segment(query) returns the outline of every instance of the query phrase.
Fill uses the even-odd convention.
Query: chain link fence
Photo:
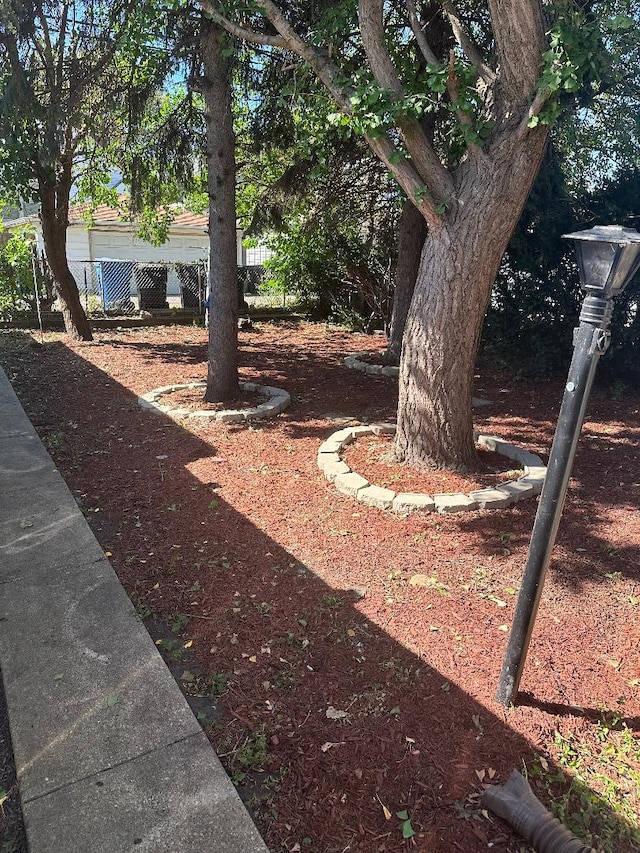
[[[69,260],[69,268],[77,284],[81,303],[87,315],[100,316],[134,315],[146,312],[155,313],[175,309],[182,309],[204,316],[207,305],[208,269],[205,260],[194,262],[170,262],[154,263],[121,259],[101,259],[96,261],[84,260]],[[44,257],[34,258],[20,270],[21,279],[13,269],[4,270],[0,266],[0,320],[21,312],[36,312],[36,302],[40,310],[44,312],[61,310],[56,296],[53,278]],[[256,265],[238,267],[238,305],[241,315],[248,311],[246,296],[253,301],[264,275],[264,268]],[[38,286],[34,288],[34,274],[37,278]]]
[[[125,260],[106,259],[95,261],[70,261],[69,266],[76,281],[83,305],[87,314],[104,313],[131,314],[146,311],[153,312],[178,307],[203,313],[206,299],[207,272],[205,262],[187,263],[150,263]]]

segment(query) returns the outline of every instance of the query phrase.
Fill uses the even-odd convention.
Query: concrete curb
[[[395,434],[396,426],[393,422],[340,429],[333,433],[319,446],[317,461],[318,467],[337,490],[368,505],[384,509],[391,509],[399,513],[424,512],[454,513],[505,508],[520,500],[536,496],[541,492],[547,470],[540,458],[531,452],[493,437],[474,432],[475,439],[478,444],[503,455],[523,465],[523,475],[516,480],[500,484],[495,488],[477,489],[468,494],[459,493],[430,495],[415,493],[399,493],[371,484],[362,476],[352,471],[339,455],[342,449],[362,435],[374,435]]]
[[[0,370],[0,617],[0,655],[19,785],[30,853],[205,853],[269,853],[242,802],[159,654],[50,457],[24,413],[3,371]]]

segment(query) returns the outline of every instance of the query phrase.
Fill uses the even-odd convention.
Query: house
[[[181,281],[178,275],[179,266],[206,263],[209,249],[208,216],[194,213],[177,208],[170,224],[166,241],[158,247],[137,236],[138,226],[123,210],[102,204],[93,209],[87,204],[77,204],[70,207],[67,235],[67,256],[69,264],[87,308],[91,296],[99,296],[105,308],[112,307],[111,303],[133,298],[137,301],[139,289],[133,274],[134,264],[164,264],[167,268],[166,299],[172,307],[183,304]],[[246,250],[242,244],[243,232],[237,227],[236,234],[237,262],[239,267],[256,267],[269,253],[263,246]],[[38,257],[44,257],[44,244],[39,216],[34,214],[3,222],[5,229],[10,230],[21,225],[31,224],[34,228]]]

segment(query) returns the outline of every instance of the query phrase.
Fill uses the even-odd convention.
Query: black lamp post
[[[574,350],[552,447],[545,480],[534,524],[528,555],[495,700],[504,705],[512,704],[517,693],[547,570],[561,517],[570,474],[590,392],[599,358],[608,348],[610,340],[609,328],[615,297],[623,291],[640,267],[640,232],[619,226],[598,226],[591,229],[563,236],[575,241],[581,284],[585,294],[578,325],[574,332]]]

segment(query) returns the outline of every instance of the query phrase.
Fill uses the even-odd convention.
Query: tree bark
[[[386,357],[389,364],[398,365],[400,358],[403,338],[407,316],[413,295],[423,247],[427,234],[427,226],[424,218],[412,202],[406,200],[399,220],[398,227],[397,261],[394,276],[395,283],[390,331]]]
[[[205,401],[218,402],[233,398],[238,392],[237,340],[238,312],[235,192],[235,141],[231,105],[231,60],[223,55],[225,38],[222,28],[203,18],[201,43],[205,71],[202,87],[206,110],[209,213],[209,324],[208,369]]]
[[[76,340],[92,341],[93,337],[90,326],[80,300],[77,284],[69,268],[66,251],[69,199],[71,182],[60,182],[57,186],[40,184],[41,213],[40,213],[46,259],[52,274],[61,304],[65,330],[70,337]]]
[[[434,467],[465,471],[477,468],[477,458],[473,438],[471,401],[475,364],[484,316],[501,259],[528,195],[542,158],[547,136],[546,128],[538,128],[521,141],[513,134],[504,134],[491,150],[466,161],[457,172],[458,203],[453,213],[444,219],[439,229],[431,228],[425,242],[413,297],[407,319],[400,366],[398,421],[395,445],[396,457],[415,467]]]

